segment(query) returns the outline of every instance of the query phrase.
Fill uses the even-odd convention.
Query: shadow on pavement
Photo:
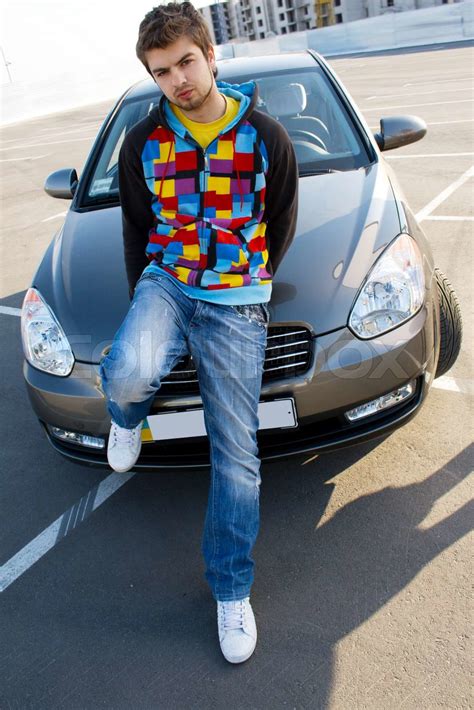
[[[327,708],[333,680],[335,644],[371,617],[407,585],[426,564],[471,529],[472,508],[467,505],[427,530],[418,527],[437,500],[467,476],[472,467],[472,447],[466,449],[422,482],[400,487],[391,486],[352,501],[325,520],[324,515],[335,484],[330,479],[346,470],[377,445],[373,443],[318,458],[311,466],[301,467],[295,459],[262,469],[261,530],[255,551],[256,575],[252,596],[259,632],[258,648],[248,663],[231,667],[220,655],[216,630],[215,606],[203,577],[200,542],[208,489],[208,474],[192,473],[138,474],[95,514],[2,595],[9,622],[4,624],[4,644],[19,651],[4,657],[2,707],[34,698],[33,707],[96,708],[202,707],[263,708],[269,707]]]

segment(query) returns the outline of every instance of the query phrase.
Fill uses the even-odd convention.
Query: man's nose
[[[178,87],[182,85],[186,82],[186,78],[183,71],[179,69],[175,70],[172,76],[173,87],[174,86]]]

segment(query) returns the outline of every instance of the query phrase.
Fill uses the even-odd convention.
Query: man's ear
[[[214,48],[211,44],[208,49],[208,58],[211,68],[215,69],[216,64],[216,60],[215,55]]]

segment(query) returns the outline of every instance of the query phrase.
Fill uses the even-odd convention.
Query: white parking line
[[[61,144],[73,142],[84,141],[92,141],[97,137],[94,134],[93,136],[77,138],[72,138],[63,140],[47,142],[27,144],[23,145],[19,144],[15,146],[1,147],[0,151],[15,150],[28,148],[32,148],[44,146]]]
[[[20,308],[16,308],[4,306],[0,306],[0,313],[17,316],[21,316],[21,310]]]
[[[474,166],[471,166],[468,170],[455,181],[441,192],[434,198],[421,210],[416,215],[416,219],[420,222],[424,220],[429,215],[446,199],[457,189],[467,181],[470,177],[474,176]]]
[[[471,380],[446,376],[442,376],[433,381],[432,387],[439,389],[466,394],[474,395],[474,382]]]
[[[424,218],[424,220],[439,221],[474,221],[474,216],[448,216],[444,215],[440,216],[431,215]]]
[[[65,212],[57,213],[57,214],[50,217],[46,218],[40,221],[43,223],[62,217],[66,216],[67,215],[67,211],[63,211]]]
[[[426,122],[426,126],[445,125],[456,124],[460,123],[473,122],[474,118],[468,118],[464,119],[444,121]],[[380,127],[378,125],[376,126],[370,126],[371,131],[372,130],[379,130]]]
[[[384,94],[370,96],[365,100],[372,100],[378,98],[382,99],[387,98],[400,97],[404,97],[424,95],[438,93],[439,90],[431,90],[427,91],[413,92],[408,93],[390,94]],[[459,87],[457,88],[443,89],[443,93],[461,91],[466,91],[466,87]],[[471,88],[474,89],[474,87]]]
[[[355,59],[352,63],[351,61],[352,66],[348,65],[350,64],[346,64],[339,70],[337,70],[338,75],[346,73],[348,71],[353,70],[357,70],[357,71],[366,65],[365,61],[364,63],[357,64]],[[335,65],[337,60],[335,60],[334,63]]]
[[[36,537],[5,563],[0,569],[0,591],[1,593],[51,549],[90,515],[95,510],[134,476],[136,473],[127,473],[123,474],[113,473],[106,478],[93,488],[75,504],[52,523]]]
[[[13,158],[5,159],[0,159],[0,163],[7,162],[12,162],[21,161],[23,162],[27,160],[35,160],[43,158],[48,156],[50,154],[42,154],[44,155],[34,156],[26,156]]]
[[[428,122],[427,124],[428,126],[437,125],[445,125],[462,123],[469,122],[473,122],[474,118],[466,118],[464,119],[452,120],[446,121],[442,121]]]
[[[92,122],[89,124],[69,129],[62,131],[58,131],[57,127],[53,126],[49,126],[39,129],[35,133],[40,138],[55,138],[58,136],[67,135],[84,131],[98,130],[100,126],[100,122]],[[11,147],[11,143],[21,145],[17,136],[16,138],[4,139],[0,140],[3,147]]]
[[[428,154],[414,154],[392,155],[385,156],[384,155],[385,159],[394,160],[400,159],[421,158],[430,158],[437,157],[435,158],[444,157],[460,157],[473,156],[474,152],[461,152],[459,153],[450,153]]]
[[[39,130],[37,134],[41,133],[44,134],[38,137],[45,138],[53,137],[55,138],[59,136],[68,135],[75,133],[79,133],[83,131],[87,131],[98,130],[100,126],[100,122],[92,122],[89,124],[61,131],[51,127],[46,127]]]
[[[402,85],[403,87],[408,86],[425,86],[429,83],[431,85],[443,83],[451,83],[454,81],[458,82],[463,81],[468,81],[472,83],[474,80],[472,76],[466,77],[459,77],[449,79],[441,80],[433,80],[429,82],[409,82]]]
[[[392,105],[372,107],[364,107],[360,109],[363,111],[367,111],[382,110],[396,108],[404,108],[424,106],[436,106],[448,104],[467,103],[467,102],[471,103],[474,99],[461,99],[463,100],[444,101],[425,103],[404,104],[398,105]]]

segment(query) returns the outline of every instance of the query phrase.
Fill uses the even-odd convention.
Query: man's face
[[[207,58],[203,54],[200,48],[187,36],[184,36],[164,49],[153,49],[146,52],[146,59],[151,73],[156,83],[168,99],[184,111],[192,111],[201,107],[213,90],[216,90],[212,69],[215,61],[213,47],[209,48]]]

